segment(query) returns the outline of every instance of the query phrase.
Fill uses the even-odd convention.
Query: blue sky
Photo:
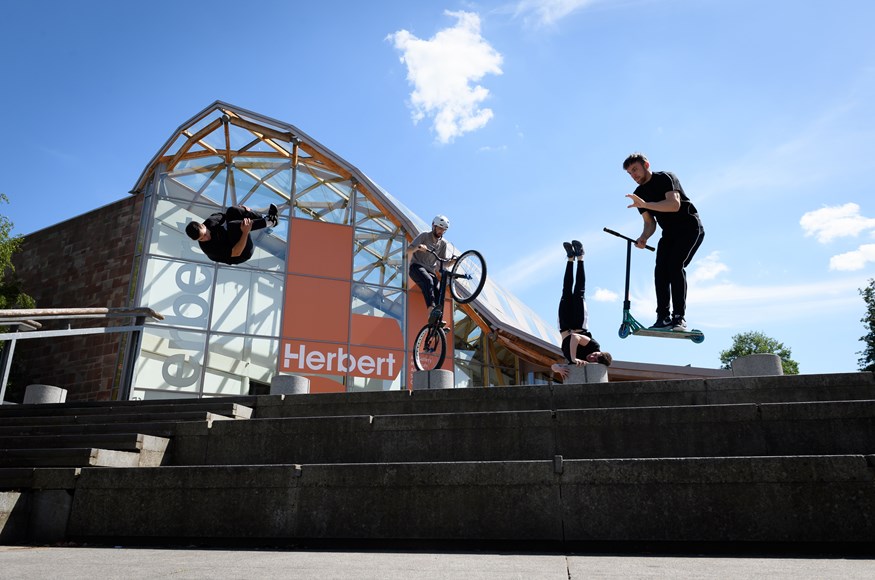
[[[867,0],[520,0],[471,2],[443,1],[197,1],[5,1],[0,38],[0,191],[11,199],[0,211],[14,221],[16,233],[28,234],[124,197],[154,153],[180,124],[215,100],[222,100],[298,126],[356,166],[425,219],[442,212],[453,220],[448,238],[462,249],[477,248],[485,254],[491,276],[551,323],[555,320],[564,262],[563,240],[581,239],[586,249],[591,331],[620,360],[714,367],[736,333],[758,330],[786,344],[803,373],[856,371],[865,305],[858,292],[875,274],[875,210],[869,177],[875,167],[871,150],[875,140],[875,44],[870,41],[875,4]],[[701,214],[707,237],[689,270],[687,321],[707,334],[705,343],[616,336],[622,313],[625,243],[602,232],[604,226],[636,237],[642,222],[624,196],[635,188],[620,164],[633,150],[646,152],[654,169],[674,171]],[[632,250],[632,313],[647,325],[655,318],[652,282],[653,253]]]

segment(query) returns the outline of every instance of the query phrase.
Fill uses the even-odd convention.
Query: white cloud
[[[612,291],[602,288],[597,288],[593,298],[595,301],[602,302],[615,302],[619,300],[619,295]]]
[[[867,262],[875,262],[875,244],[865,244],[860,246],[857,250],[834,256],[830,259],[829,270],[851,271],[860,270],[864,268]]]
[[[521,0],[516,3],[514,12],[516,16],[523,16],[527,22],[534,22],[535,25],[548,26],[553,24],[580,9],[590,5],[594,4],[599,0]]]
[[[715,279],[719,274],[729,271],[729,266],[719,261],[719,252],[715,251],[709,254],[705,257],[696,261],[693,270],[688,276],[688,282],[693,283]]]
[[[818,281],[808,284],[799,284],[748,286],[733,283],[691,287],[688,294],[687,311],[694,318],[699,327],[718,327],[733,328],[746,325],[753,327],[758,325],[773,324],[783,321],[797,321],[801,313],[862,308],[858,289],[866,284],[865,278],[845,278]]]
[[[405,29],[386,36],[402,54],[399,60],[407,66],[407,79],[413,87],[410,98],[414,124],[427,117],[432,119],[432,126],[440,143],[450,143],[457,137],[485,126],[493,116],[492,109],[480,107],[489,95],[489,90],[475,83],[488,74],[501,75],[502,56],[480,35],[480,19],[477,13],[445,11],[445,15],[458,19],[455,26],[441,30],[428,40],[419,39]]]
[[[866,230],[875,228],[875,218],[867,218],[860,215],[860,206],[855,203],[847,203],[841,206],[824,207],[820,209],[805,213],[800,220],[800,224],[805,232],[806,237],[815,236],[820,243],[827,243],[837,238],[844,237],[854,237]]]

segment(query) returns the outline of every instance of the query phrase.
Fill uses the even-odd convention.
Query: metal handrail
[[[140,347],[144,325],[147,317],[156,320],[163,320],[165,316],[147,307],[121,307],[117,308],[61,308],[39,309],[16,309],[0,310],[0,326],[14,326],[16,330],[0,334],[0,341],[9,341],[0,355],[0,370],[2,377],[0,384],[0,405],[4,404],[5,393],[15,347],[17,340],[27,339],[125,332],[130,332],[132,336],[125,353],[121,377],[123,390],[122,399],[129,397],[133,381],[134,360]],[[81,318],[134,318],[134,325],[111,327],[70,328],[58,330],[41,330],[42,324],[37,320],[64,320]]]

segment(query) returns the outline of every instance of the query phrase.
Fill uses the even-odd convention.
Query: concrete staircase
[[[0,406],[0,542],[57,540],[64,538],[75,486],[83,468],[99,467],[116,468],[152,468],[171,463],[169,443],[176,429],[182,426],[200,425],[208,428],[214,421],[248,419],[252,414],[252,409],[232,401],[187,399],[180,401],[135,402],[94,402]]]
[[[181,421],[159,421],[151,402],[120,404],[115,416],[143,414],[155,418],[170,443],[162,467],[82,467],[72,474],[56,468],[34,469],[29,483],[6,493],[64,492],[70,499],[66,517],[41,533],[73,541],[253,541],[267,543],[290,540],[440,540],[672,545],[797,545],[872,546],[875,534],[875,378],[872,373],[843,374],[420,391],[252,397],[224,403],[254,408],[250,421],[190,420],[186,414],[207,401],[173,401]],[[32,434],[51,449],[59,449],[56,437],[69,437],[70,449],[87,448],[89,439],[39,431]],[[0,437],[21,446],[24,433],[8,433],[7,417],[0,407]],[[71,428],[64,423],[32,427],[39,430]],[[126,423],[104,419],[89,428]],[[40,536],[31,529],[22,542]]]

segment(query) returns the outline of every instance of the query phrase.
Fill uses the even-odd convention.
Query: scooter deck
[[[679,331],[668,329],[662,330],[660,329],[644,328],[632,331],[632,335],[665,338],[669,338],[688,339],[700,342],[704,340],[704,335],[702,331],[697,329],[693,329],[686,331]]]

